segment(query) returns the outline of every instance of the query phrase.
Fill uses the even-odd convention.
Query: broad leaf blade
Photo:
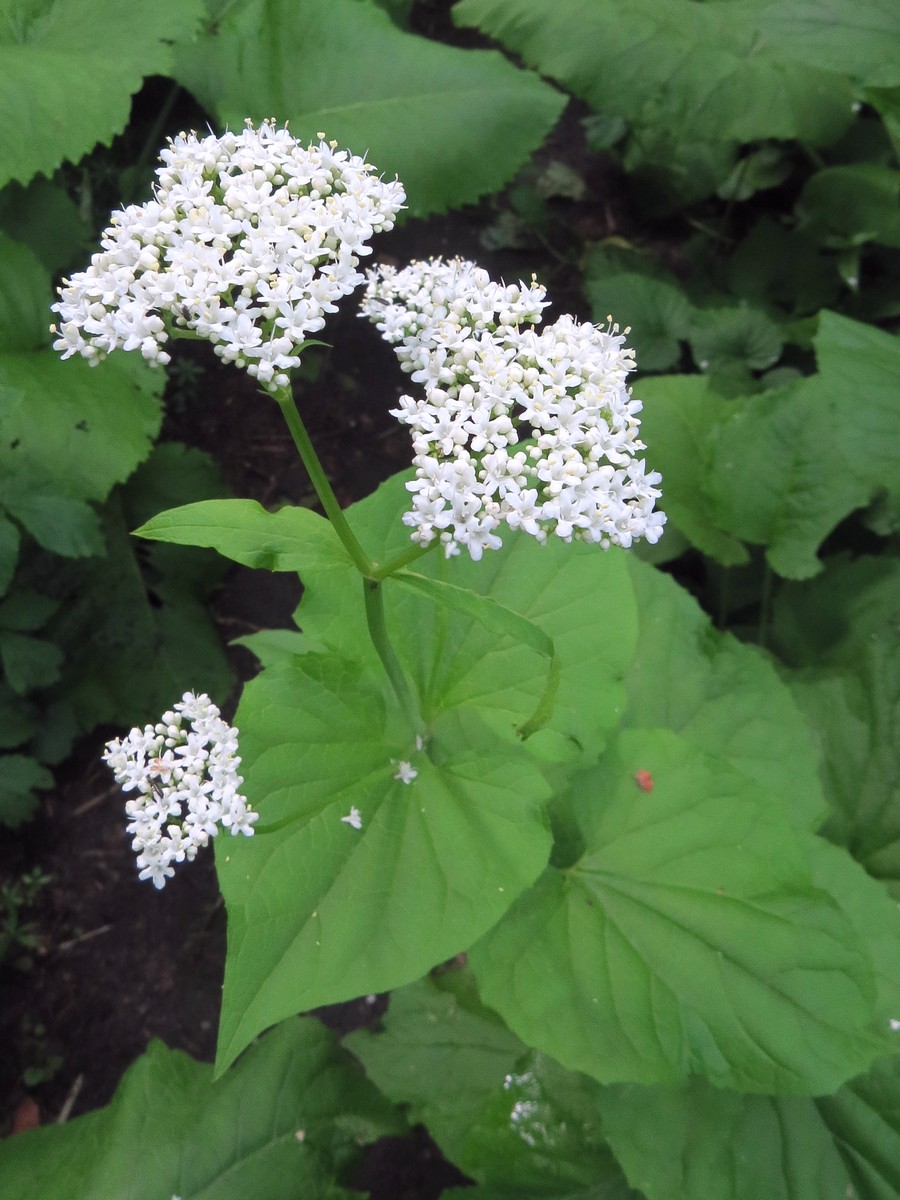
[[[550,869],[469,955],[484,998],[527,1043],[600,1080],[678,1083],[700,1073],[719,1086],[754,1091],[827,1092],[869,1065],[886,1047],[886,1034],[873,1031],[874,971],[850,918],[811,878],[819,855],[831,849],[809,835],[792,831],[769,798],[739,775],[666,731],[623,733],[615,751],[576,784],[575,799],[586,844],[585,855],[567,872]],[[655,786],[649,794],[635,784],[635,771],[650,770]]]
[[[133,0],[125,6],[114,0],[51,0],[33,20],[23,6],[0,13],[0,52],[0,143],[3,147],[0,186],[12,178],[26,183],[39,171],[49,176],[65,159],[76,161],[100,142],[107,144],[124,128],[129,116],[131,95],[138,90],[145,75],[169,73],[172,62],[171,42],[192,36],[204,12],[203,0]]]
[[[123,1200],[152,1200],[177,1195],[183,1200],[243,1200],[250,1196],[276,1200],[294,1200],[298,1195],[340,1197],[354,1195],[337,1187],[337,1174],[358,1145],[402,1130],[402,1121],[359,1073],[351,1059],[317,1021],[290,1020],[252,1047],[225,1079],[214,1083],[212,1067],[155,1041],[127,1073],[110,1105],[62,1126],[49,1125],[0,1143],[0,1186],[7,1197],[38,1194],[46,1200],[92,1200],[103,1196]]]
[[[336,656],[305,655],[266,671],[246,687],[235,721],[240,729],[246,794],[261,813],[261,828],[251,841],[221,845],[216,859],[229,913],[229,943],[218,1062],[221,1070],[262,1029],[290,1013],[404,984],[464,948],[494,923],[546,863],[550,842],[540,811],[547,787],[522,750],[500,748],[476,723],[438,722],[427,748],[418,751],[411,733],[386,712],[379,686],[355,664]],[[398,762],[406,760],[419,774],[409,785],[396,778]],[[341,821],[355,807],[361,815],[361,830]]]
[[[467,977],[452,971],[393,993],[382,1033],[352,1033],[346,1043],[362,1060],[369,1075],[386,1095],[409,1108],[410,1117],[425,1124],[445,1155],[481,1185],[472,1195],[497,1200],[628,1200],[633,1197],[606,1143],[597,1099],[602,1089],[591,1079],[566,1071],[551,1059],[529,1050],[466,991]]]
[[[460,25],[475,25],[546,75],[558,79],[602,114],[620,114],[631,122],[676,128],[681,141],[785,139],[796,138],[816,144],[834,140],[849,123],[852,94],[847,80],[795,61],[787,63],[767,33],[768,6],[755,1],[696,4],[688,0],[631,0],[627,7],[610,0],[558,0],[550,6],[543,0],[464,0],[454,8],[454,18]]]
[[[421,215],[473,202],[483,194],[500,190],[538,147],[563,110],[565,99],[533,75],[516,69],[495,52],[461,50],[403,32],[374,4],[357,0],[250,0],[226,13],[216,31],[181,51],[176,75],[221,122],[237,128],[246,117],[290,119],[295,135],[312,139],[321,131],[358,153],[365,153],[383,173],[399,176],[407,191],[411,211]]]
[[[666,576],[631,557],[629,565],[641,615],[639,641],[626,685],[630,701],[623,722],[627,728],[669,727],[701,749],[724,760],[770,794],[781,796],[785,815],[801,828],[817,829],[827,811],[818,774],[818,762],[810,732],[789,690],[763,652],[715,629],[691,596]]]

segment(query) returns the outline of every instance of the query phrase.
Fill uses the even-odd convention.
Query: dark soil
[[[38,866],[49,878],[28,916],[37,928],[37,946],[8,957],[0,969],[0,1120],[5,1133],[28,1096],[36,1101],[44,1124],[107,1104],[123,1072],[154,1037],[207,1061],[214,1055],[225,942],[225,916],[210,854],[175,876],[161,892],[138,880],[124,828],[122,797],[99,758],[105,739],[123,731],[105,728],[84,741],[56,773],[57,786],[44,797],[38,817],[0,846],[0,880]],[[318,367],[294,388],[307,426],[342,505],[362,497],[410,460],[407,433],[389,414],[405,383],[391,352],[350,305],[325,332],[333,348],[316,351]],[[276,406],[240,371],[222,366],[206,348],[190,348],[172,374],[163,436],[212,453],[233,493],[273,507],[285,502],[314,504],[313,495]],[[586,317],[572,248],[584,239],[622,232],[623,213],[610,210],[609,167],[585,151],[577,112],[571,112],[543,156],[564,158],[589,184],[585,202],[560,201],[556,244],[544,231],[516,249],[486,253],[479,237],[504,207],[503,199],[441,218],[408,224],[377,242],[376,258],[399,262],[435,255],[475,257],[497,277],[527,278],[536,270],[554,298],[554,313],[569,310]],[[422,1129],[407,1139],[387,1139],[367,1152],[354,1186],[386,1200],[423,1200],[465,1180],[445,1162]],[[212,601],[224,641],[261,628],[288,627],[301,590],[296,578],[233,568]],[[353,1002],[319,1014],[341,1032],[376,1020],[387,1003]],[[251,677],[255,661],[245,650],[230,650],[239,679]],[[432,24],[443,6],[419,5]]]

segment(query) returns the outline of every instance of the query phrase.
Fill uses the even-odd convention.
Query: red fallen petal
[[[643,792],[649,792],[653,790],[654,782],[651,774],[648,770],[642,769],[635,771],[634,778],[637,785]]]

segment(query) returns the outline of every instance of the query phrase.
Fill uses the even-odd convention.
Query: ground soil
[[[34,923],[38,943],[0,966],[0,1118],[7,1133],[15,1119],[27,1121],[33,1099],[43,1122],[79,1115],[109,1101],[124,1070],[155,1037],[204,1061],[213,1058],[224,956],[225,916],[209,854],[173,878],[161,892],[138,882],[124,827],[121,795],[99,757],[105,738],[123,731],[104,728],[82,742],[56,773],[56,787],[44,797],[37,818],[0,846],[0,869],[8,878],[37,865],[49,878],[28,916]],[[342,504],[350,504],[410,461],[406,431],[388,413],[404,386],[393,356],[351,306],[326,331],[333,348],[319,350],[317,371],[295,388],[305,421]],[[211,452],[234,495],[254,497],[265,505],[315,501],[277,409],[240,370],[223,367],[205,348],[191,349],[189,374],[174,372],[183,383],[169,389],[164,436]],[[573,229],[589,239],[623,230],[624,210],[610,209],[608,167],[585,150],[574,110],[544,150],[545,158],[563,157],[588,183],[587,199],[564,207],[558,227],[567,231],[558,246],[537,238],[529,245],[486,253],[481,237],[504,207],[503,199],[432,220],[411,222],[380,240],[375,253],[390,262],[435,255],[477,257],[495,276],[516,279],[538,271],[555,296],[555,310],[587,315],[569,249]],[[368,1151],[354,1185],[378,1200],[423,1200],[465,1180],[444,1161],[422,1129],[406,1139],[388,1139]],[[288,627],[301,590],[297,579],[233,568],[212,600],[224,641],[260,628]],[[319,1014],[341,1032],[376,1020],[388,1001],[351,1003]],[[249,678],[256,666],[247,651],[233,650],[233,661],[239,679]]]

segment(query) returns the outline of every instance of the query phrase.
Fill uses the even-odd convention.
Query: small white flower
[[[140,879],[150,879],[158,889],[175,873],[172,864],[191,860],[225,826],[233,834],[252,836],[257,815],[238,791],[244,779],[238,774],[237,730],[229,727],[207,695],[188,693],[156,724],[132,729],[126,737],[108,742],[103,758],[124,790],[138,793],[124,805]]]
[[[248,120],[243,131],[198,139],[195,133],[181,133],[161,151],[153,200],[114,213],[88,268],[65,281],[54,309],[58,314],[54,347],[66,358],[77,353],[94,365],[115,349],[137,350],[153,365],[170,361],[165,347],[172,332],[182,328],[211,341],[218,356],[244,368],[271,392],[287,384],[303,343],[321,329],[338,302],[364,281],[358,259],[371,252],[367,242],[375,233],[391,229],[406,197],[400,183],[381,180],[372,165],[324,140],[305,148],[286,130],[267,120],[257,128]]]
[[[398,767],[392,778],[396,780],[408,785],[417,777],[418,771],[407,761],[400,761],[392,760]]]
[[[347,824],[358,831],[362,828],[363,823],[360,811],[353,805],[348,815],[341,817],[341,822]]]
[[[900,1031],[900,1020],[891,1018],[889,1021],[890,1029],[894,1032]]]
[[[425,387],[422,397],[403,396],[393,414],[411,429],[416,478],[407,484],[413,506],[403,519],[413,530],[411,539],[424,546],[439,538],[448,557],[465,548],[474,560],[502,545],[501,526],[522,530],[543,543],[549,537],[628,547],[639,537],[653,543],[660,538],[666,516],[653,510],[661,477],[636,456],[645,447],[638,437],[640,404],[625,383],[635,361],[616,325],[601,328],[566,316],[538,330],[546,300],[544,289],[535,282],[513,286],[496,283],[474,263],[458,260],[415,262],[401,271],[386,266],[370,271],[362,311],[394,347],[404,371]]]

